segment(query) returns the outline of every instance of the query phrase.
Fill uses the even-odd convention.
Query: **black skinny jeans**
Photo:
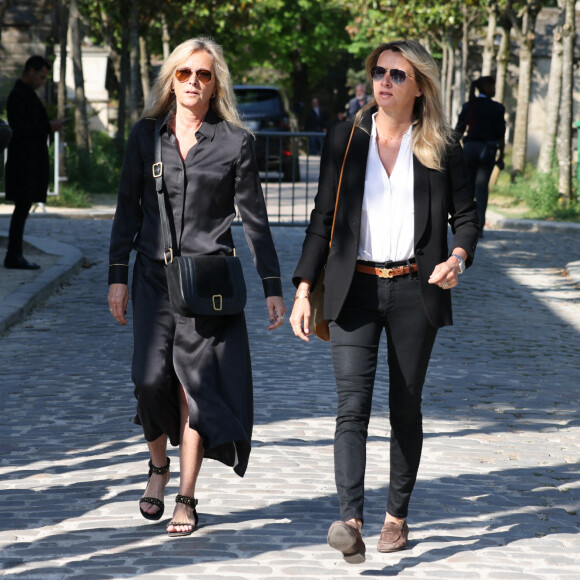
[[[337,387],[338,405],[334,446],[335,476],[342,521],[357,517],[363,521],[366,444],[380,339],[384,328],[387,335],[389,375],[389,402],[391,431],[390,442],[390,482],[386,509],[392,517],[407,518],[409,500],[415,484],[421,455],[423,438],[421,406],[422,391],[429,360],[437,331],[428,321],[421,299],[420,282],[416,274],[385,279],[372,275],[356,272],[345,304],[337,320],[330,325],[333,366]]]

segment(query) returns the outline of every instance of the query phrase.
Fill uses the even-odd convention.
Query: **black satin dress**
[[[133,313],[134,347],[132,374],[137,402],[135,422],[143,426],[146,441],[152,441],[166,433],[172,445],[179,445],[180,424],[178,396],[179,383],[183,385],[188,398],[190,427],[197,430],[203,439],[205,456],[232,466],[237,475],[244,476],[250,452],[253,421],[253,389],[249,345],[244,315],[186,318],[175,313],[169,304],[163,258],[163,246],[157,197],[151,168],[154,161],[155,119],[142,119],[133,128],[126,151],[111,238],[109,283],[127,283],[129,256],[132,249],[137,251],[131,290]],[[210,111],[196,134],[198,142],[182,162],[175,137],[165,122],[161,129],[164,178],[171,206],[173,244],[183,256],[233,252],[233,240],[230,227],[235,215],[234,200],[237,205],[256,268],[262,279],[265,297],[282,295],[279,264],[270,231],[251,136],[245,131],[225,121]]]

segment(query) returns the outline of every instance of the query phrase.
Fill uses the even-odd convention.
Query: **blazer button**
[[[417,252],[416,250],[415,254],[420,256],[424,255],[424,253],[422,249],[417,249]]]

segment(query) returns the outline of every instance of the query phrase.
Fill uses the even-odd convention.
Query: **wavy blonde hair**
[[[213,58],[216,81],[215,90],[215,96],[211,98],[210,106],[217,115],[239,127],[243,127],[236,106],[235,96],[228,67],[225,61],[221,46],[209,38],[200,37],[188,40],[177,46],[163,64],[152,88],[141,118],[150,117],[158,118],[165,115],[175,108],[175,95],[171,91],[175,70],[192,54],[199,51],[205,52]]]
[[[419,42],[412,40],[399,40],[379,45],[366,59],[366,70],[369,80],[371,68],[376,65],[381,54],[386,51],[398,52],[412,65],[416,81],[422,93],[415,101],[413,112],[412,152],[425,167],[442,171],[446,148],[453,142],[453,133],[444,117],[441,99],[441,92],[438,67],[431,55]],[[373,95],[373,100],[360,110],[355,119],[355,123],[360,126],[360,122],[365,111],[378,105]]]

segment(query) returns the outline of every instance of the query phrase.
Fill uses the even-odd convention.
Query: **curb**
[[[513,229],[522,231],[537,232],[570,233],[580,234],[580,223],[559,222],[527,219],[512,219],[504,217],[491,211],[487,210],[486,215],[486,222],[495,227],[502,229]]]
[[[45,238],[34,236],[25,236],[25,242],[35,247],[45,253],[60,256],[58,262],[46,270],[41,272],[25,285],[7,296],[0,303],[0,335],[5,334],[10,327],[20,322],[41,302],[49,297],[59,287],[80,271],[83,259],[82,251],[66,244]]]

